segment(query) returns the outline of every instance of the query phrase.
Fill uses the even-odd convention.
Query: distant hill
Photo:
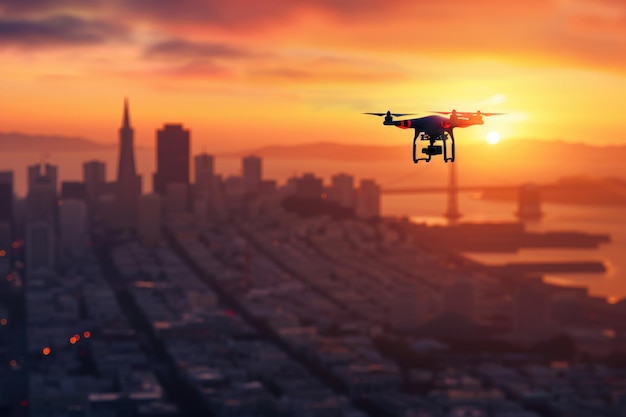
[[[10,132],[6,133],[0,132],[0,150],[3,152],[60,152],[83,151],[106,150],[115,148],[118,144],[105,144],[94,142],[84,138],[78,137],[70,137],[58,135],[49,135],[27,134],[16,132]]]
[[[549,160],[555,163],[565,162],[569,160],[590,161],[612,161],[617,159],[622,160],[626,157],[626,145],[608,146],[600,146],[560,141],[548,141],[532,139],[512,139],[503,141],[496,145],[479,142],[474,142],[469,145],[457,139],[457,157],[461,159],[478,158],[486,156],[495,160],[507,158],[514,154],[515,159],[526,164],[530,164],[542,160]],[[406,145],[374,145],[346,144],[327,142],[287,145],[275,145],[249,150],[224,153],[218,156],[239,157],[252,154],[267,158],[290,158],[344,160],[361,161],[406,159],[412,153],[412,139],[408,138]]]
[[[328,142],[320,142],[316,143],[288,145],[273,145],[252,150],[230,152],[217,155],[227,157],[241,157],[252,154],[265,158],[314,159],[321,159],[343,161],[359,161],[386,160],[391,161],[406,156],[406,146],[370,145],[348,144],[344,144]]]

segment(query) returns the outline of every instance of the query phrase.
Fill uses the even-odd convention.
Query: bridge
[[[523,187],[527,185],[535,188],[540,191],[570,189],[583,189],[587,186],[581,184],[532,184],[517,185],[476,185],[455,187],[445,186],[415,187],[413,186],[409,187],[383,188],[381,191],[382,194],[422,194],[447,193],[451,191],[451,188],[456,190],[456,192],[472,192],[495,191],[518,191]]]
[[[446,186],[432,186],[428,187],[410,187],[388,188],[383,188],[381,191],[382,194],[424,194],[443,193],[447,193],[450,191],[450,187]],[[519,190],[521,186],[517,185],[502,185],[498,186],[468,186],[456,187],[456,192],[472,192],[495,191],[512,191]]]

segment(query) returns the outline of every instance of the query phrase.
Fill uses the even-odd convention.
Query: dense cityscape
[[[156,132],[157,165],[151,194],[135,169],[134,134],[126,101],[119,133],[119,164],[114,182],[106,182],[106,164],[97,160],[85,161],[83,180],[58,183],[58,167],[46,163],[28,166],[28,192],[24,199],[14,196],[12,171],[0,172],[0,416],[218,416],[455,417],[626,416],[625,305],[590,296],[585,288],[556,286],[514,271],[498,271],[467,260],[433,236],[426,226],[413,224],[405,218],[382,218],[380,210],[381,190],[374,178],[355,181],[351,175],[338,172],[328,185],[313,172],[290,178],[284,185],[263,177],[263,159],[253,155],[242,158],[241,175],[223,178],[214,171],[214,156],[204,153],[193,156],[194,181],[190,182],[190,131],[177,124],[167,124]]]

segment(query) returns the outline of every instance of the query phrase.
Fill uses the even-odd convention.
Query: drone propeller
[[[504,115],[507,113],[498,113],[488,112],[486,113],[478,111],[476,112],[458,112],[457,110],[456,114],[459,116],[467,117],[468,116],[475,116],[479,115],[484,116]],[[453,114],[451,113],[453,112],[430,111],[433,113],[445,115]]]
[[[391,116],[397,117],[401,117],[410,115],[414,115],[415,114],[399,113],[390,113]],[[372,113],[366,112],[368,113],[363,113],[363,114],[379,116],[385,116],[388,114],[386,113]]]

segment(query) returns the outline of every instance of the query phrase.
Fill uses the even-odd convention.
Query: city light
[[[6,250],[2,249],[1,251],[0,249],[0,257],[5,257],[6,255]]]
[[[43,355],[46,356],[50,355],[51,351],[51,348],[49,347],[44,347],[42,350]]]
[[[77,339],[73,336],[72,337],[71,336],[69,340],[70,344],[72,344],[73,345],[77,343]]]
[[[7,319],[3,317],[3,318],[0,319],[0,325],[4,326],[7,325]]]
[[[88,331],[84,331],[83,335],[85,338],[89,338],[91,337],[91,333]]]

